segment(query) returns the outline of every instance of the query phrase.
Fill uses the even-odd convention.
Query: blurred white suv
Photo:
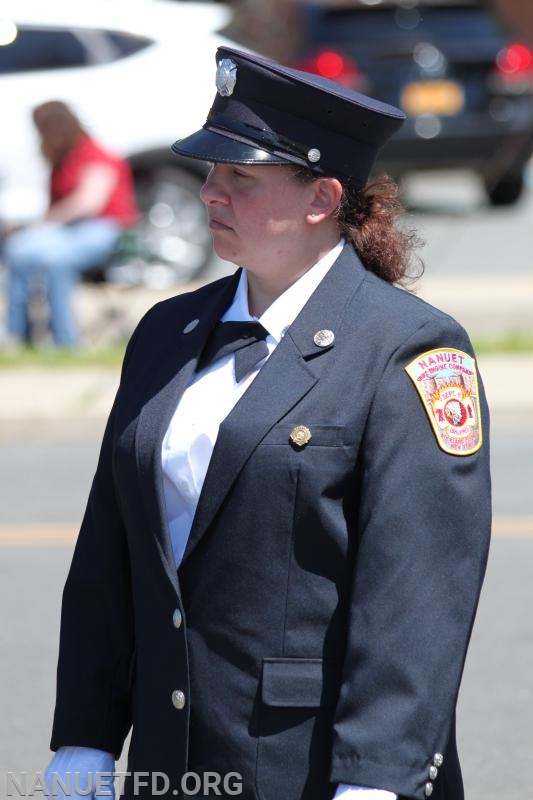
[[[146,218],[141,233],[142,249],[149,261],[166,266],[176,280],[186,280],[199,274],[212,257],[211,242],[198,192],[207,168],[201,162],[181,160],[169,150],[171,143],[202,126],[214,96],[215,54],[217,46],[231,43],[217,32],[230,21],[228,9],[216,3],[178,2],[159,0],[3,0],[0,9],[0,87],[2,126],[0,154],[0,221],[8,224],[28,221],[43,212],[47,202],[47,169],[38,151],[38,143],[31,119],[32,108],[45,100],[60,99],[74,108],[89,131],[110,148],[128,158],[133,167],[139,202]]]

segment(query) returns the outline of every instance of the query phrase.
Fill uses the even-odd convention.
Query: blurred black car
[[[508,205],[518,200],[524,185],[524,171],[533,149],[533,52],[510,35],[502,23],[484,3],[467,1],[360,0],[352,3],[313,3],[302,6],[304,47],[296,67],[326,76],[402,108],[408,116],[407,122],[381,153],[381,168],[398,179],[409,170],[444,168],[471,168],[481,175],[492,205]]]

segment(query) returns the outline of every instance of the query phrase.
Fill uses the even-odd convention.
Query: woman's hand
[[[113,778],[114,766],[114,757],[109,753],[96,749],[84,747],[61,747],[57,752],[46,769],[44,775],[48,796],[64,800],[74,797],[87,797],[91,800],[98,798],[106,798],[115,800],[115,794]],[[93,790],[87,796],[87,790],[90,786]],[[79,794],[80,789],[83,795]]]

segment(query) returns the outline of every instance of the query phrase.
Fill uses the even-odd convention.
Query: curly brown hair
[[[424,270],[423,261],[414,253],[423,243],[417,232],[405,225],[405,221],[401,219],[405,210],[401,199],[398,185],[390,176],[382,175],[373,179],[362,188],[357,186],[348,180],[341,180],[343,193],[337,213],[337,221],[341,235],[353,245],[366,269],[374,273],[388,282],[406,286],[421,277]],[[303,182],[312,182],[319,177],[306,168],[298,167],[292,172],[295,178]]]

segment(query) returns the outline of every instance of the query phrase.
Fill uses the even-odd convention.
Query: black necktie
[[[265,341],[268,332],[259,322],[218,322],[208,339],[198,363],[198,370],[202,369],[221,357],[231,353],[235,353],[234,364],[235,380],[239,382],[261,361],[268,355],[268,347]]]

